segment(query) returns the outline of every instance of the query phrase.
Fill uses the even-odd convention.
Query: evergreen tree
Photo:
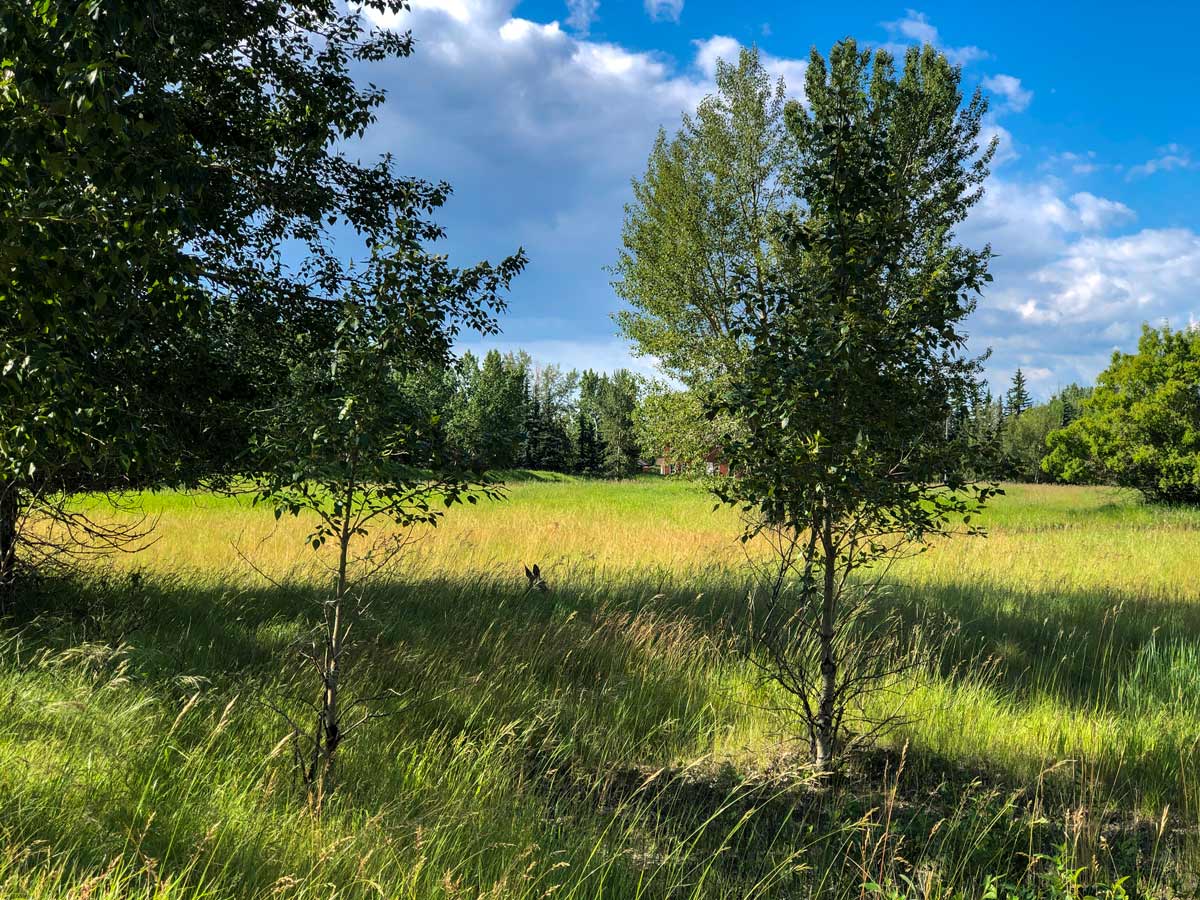
[[[460,368],[460,388],[454,402],[450,432],[450,439],[466,464],[476,469],[508,469],[522,461],[522,452],[525,442],[525,368],[521,361],[513,357],[505,357],[495,350],[487,352],[481,367],[470,353],[464,354]]]
[[[629,370],[618,370],[610,376],[602,376],[599,385],[599,431],[603,444],[603,471],[608,477],[621,478],[637,473],[640,450],[640,444],[634,420],[634,414],[638,401],[638,380]]]
[[[597,437],[595,424],[589,415],[580,409],[576,415],[577,422],[576,453],[575,469],[579,474],[594,475],[598,473],[602,463],[602,459]]]
[[[542,409],[540,399],[535,392],[530,391],[527,384],[525,392],[525,410],[526,408],[524,442],[522,450],[522,464],[525,468],[534,469],[541,469],[545,468],[543,461],[544,449],[544,425]]]
[[[1093,391],[1089,388],[1073,383],[1060,391],[1058,396],[1062,404],[1062,427],[1066,427],[1081,416],[1083,404]]]
[[[1026,380],[1022,370],[1018,367],[1013,377],[1012,384],[1006,395],[1007,412],[1009,416],[1018,417],[1032,406],[1032,398],[1027,388]]]
[[[559,416],[544,420],[541,445],[540,468],[548,471],[567,472],[571,470],[574,457],[574,449],[565,423]]]
[[[578,436],[580,463],[580,471],[596,475],[602,474],[605,445],[600,423],[601,417],[601,399],[603,376],[592,370],[583,370],[579,378],[579,388],[577,404],[577,415],[580,423]],[[588,441],[584,448],[583,423],[587,425]]]

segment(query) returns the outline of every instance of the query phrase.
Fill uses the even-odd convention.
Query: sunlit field
[[[949,538],[890,572],[889,603],[904,616],[906,644],[923,663],[877,702],[897,705],[903,720],[875,748],[856,754],[841,773],[819,782],[806,772],[788,720],[770,711],[779,699],[740,653],[739,611],[749,586],[746,563],[763,549],[738,543],[739,521],[695,485],[652,478],[609,484],[546,476],[512,483],[507,501],[453,509],[439,528],[423,531],[398,566],[366,588],[369,605],[348,686],[380,712],[345,745],[338,790],[318,819],[295,782],[283,711],[298,716],[317,685],[295,652],[316,623],[327,574],[305,540],[310,524],[217,497],[167,494],[143,497],[157,539],[143,552],[106,561],[84,587],[49,582],[33,588],[5,623],[0,692],[6,713],[0,748],[0,882],[7,897],[570,897],[1078,897],[1116,882],[1131,896],[1196,896],[1200,849],[1200,511],[1153,508],[1114,490],[1013,485],[986,516],[988,538]],[[527,592],[523,565],[540,563],[550,590]]]

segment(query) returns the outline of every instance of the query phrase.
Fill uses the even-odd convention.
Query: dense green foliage
[[[1049,452],[1047,441],[1049,435],[1077,418],[1083,403],[1092,389],[1073,384],[1057,392],[1041,404],[1033,401],[1021,377],[1014,376],[1013,385],[1002,399],[994,398],[985,385],[979,385],[965,398],[957,399],[948,427],[952,432],[965,434],[972,447],[972,453],[964,462],[964,472],[971,477],[1036,483],[1054,479],[1043,469],[1042,462]]]
[[[736,64],[718,60],[715,76],[716,92],[702,100],[694,116],[685,116],[679,132],[670,138],[660,132],[643,177],[634,182],[634,201],[627,207],[622,249],[615,267],[617,293],[632,307],[617,314],[617,322],[639,352],[656,357],[668,374],[693,387],[705,388],[736,370],[742,353],[732,330],[740,303],[734,281],[746,275],[760,281],[775,263],[770,224],[788,201],[779,178],[784,160],[784,84],[771,81],[757,49],[743,49]]]
[[[650,455],[662,455],[675,472],[688,476],[702,475],[708,472],[708,467],[721,443],[724,421],[711,421],[706,418],[702,398],[693,390],[674,390],[659,381],[649,387],[635,413],[635,424],[642,444]]]
[[[525,352],[503,355],[494,349],[486,354],[481,367],[475,355],[467,352],[448,376],[435,404],[447,455],[477,471],[510,469],[517,466],[553,472],[586,474],[602,477],[625,477],[637,471],[643,448],[634,429],[633,416],[641,394],[641,380],[625,369],[610,374],[538,365]]]
[[[1032,403],[1019,414],[1012,412],[1011,406],[1000,420],[999,435],[1000,456],[996,476],[1004,479],[1037,483],[1049,479],[1043,463],[1049,452],[1048,438],[1055,431],[1067,425],[1078,416],[1082,404],[1091,393],[1091,389],[1070,384],[1043,403]]]
[[[438,232],[419,215],[442,202],[446,188],[393,176],[386,161],[366,167],[333,150],[337,142],[363,133],[383,95],[355,85],[349,71],[354,64],[410,53],[409,36],[368,28],[361,10],[346,12],[323,0],[290,3],[90,2],[8,4],[0,22],[0,201],[6,212],[0,232],[0,397],[7,412],[0,437],[0,474],[30,480],[61,476],[76,482],[99,469],[110,478],[180,476],[226,462],[246,391],[267,392],[281,370],[273,365],[281,322],[332,328],[337,314],[321,301],[346,271],[325,240],[332,222],[345,223],[371,243],[404,219],[422,239]],[[294,271],[284,266],[279,253],[285,241],[304,247],[304,264]],[[376,0],[367,6],[398,9],[400,4]]]
[[[1200,331],[1193,328],[1176,331],[1145,326],[1136,353],[1115,352],[1109,367],[1100,375],[1091,396],[1083,402],[1079,417],[1048,437],[1051,451],[1043,463],[1046,471],[1067,481],[1111,483],[1136,489],[1149,498],[1169,502],[1200,503]]]
[[[526,372],[523,363],[515,359],[504,359],[497,350],[486,353],[481,366],[472,354],[465,355],[459,366],[460,388],[452,398],[453,405],[448,408],[453,447],[465,462],[477,468],[512,468],[520,461],[526,414]]]
[[[0,15],[0,255],[0,396],[5,414],[0,426],[0,581],[13,574],[18,541],[39,515],[62,521],[62,505],[46,500],[82,489],[154,482],[187,482],[243,466],[250,410],[269,406],[286,384],[297,340],[318,351],[336,343],[341,293],[359,276],[333,248],[332,229],[358,236],[360,250],[386,243],[420,256],[420,247],[442,235],[428,216],[448,195],[448,187],[393,175],[389,159],[366,165],[350,161],[337,147],[369,127],[384,96],[377,88],[356,86],[351,68],[411,52],[410,36],[369,26],[362,5],[348,10],[325,0],[252,4],[231,0],[202,4],[169,0],[150,2],[48,2],[9,4]],[[366,8],[399,11],[401,2],[371,0]],[[398,288],[421,290],[420,277]]]
[[[634,201],[626,206],[622,248],[614,269],[614,289],[629,306],[615,315],[618,325],[638,353],[656,358],[663,371],[695,394],[691,399],[657,402],[644,419],[643,440],[653,442],[656,453],[673,447],[673,462],[692,469],[714,448],[713,429],[702,415],[682,415],[690,410],[697,412],[703,397],[737,377],[746,348],[736,332],[737,319],[744,313],[738,282],[747,278],[762,287],[780,260],[773,226],[793,201],[785,191],[783,173],[789,150],[783,119],[785,90],[782,80],[772,80],[757,49],[742,49],[737,62],[718,61],[715,73],[716,92],[702,100],[693,117],[685,115],[676,135],[659,134],[643,176],[633,183]]]

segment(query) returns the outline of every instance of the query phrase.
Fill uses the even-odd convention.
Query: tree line
[[[1158,327],[1145,325],[1135,352],[1116,351],[1094,386],[1068,385],[1040,404],[1033,401],[1022,370],[1018,368],[1006,393],[995,398],[983,383],[958,404],[947,428],[967,430],[978,451],[965,461],[973,477],[1038,483],[1103,484],[1134,489],[1153,502],[1200,503],[1200,330],[1193,325],[1176,330],[1165,324]]]
[[[504,354],[492,349],[480,359],[468,350],[452,367],[413,387],[414,393],[426,399],[429,420],[438,423],[437,439],[442,442],[444,455],[468,468],[486,472],[519,468],[611,478],[629,477],[639,471],[642,454],[633,416],[640,400],[641,380],[625,368],[605,374],[591,370],[565,370],[557,365],[539,365],[524,351]]]
[[[1042,467],[1049,452],[1047,441],[1052,433],[1067,426],[1081,415],[1084,403],[1092,392],[1091,388],[1072,384],[1054,393],[1048,401],[1034,402],[1022,369],[1018,367],[1007,390],[996,396],[985,382],[981,382],[965,397],[957,402],[947,428],[966,430],[978,452],[965,462],[971,473],[980,478],[1035,483],[1060,480]]]

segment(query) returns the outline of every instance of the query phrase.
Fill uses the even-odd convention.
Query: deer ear
[[[535,564],[533,568],[533,576],[537,578],[541,578],[540,572],[540,568],[538,564]]]
[[[525,573],[527,577],[532,579],[534,576],[533,572],[531,572],[529,568],[526,564],[524,567]],[[535,567],[536,569],[536,564]]]

